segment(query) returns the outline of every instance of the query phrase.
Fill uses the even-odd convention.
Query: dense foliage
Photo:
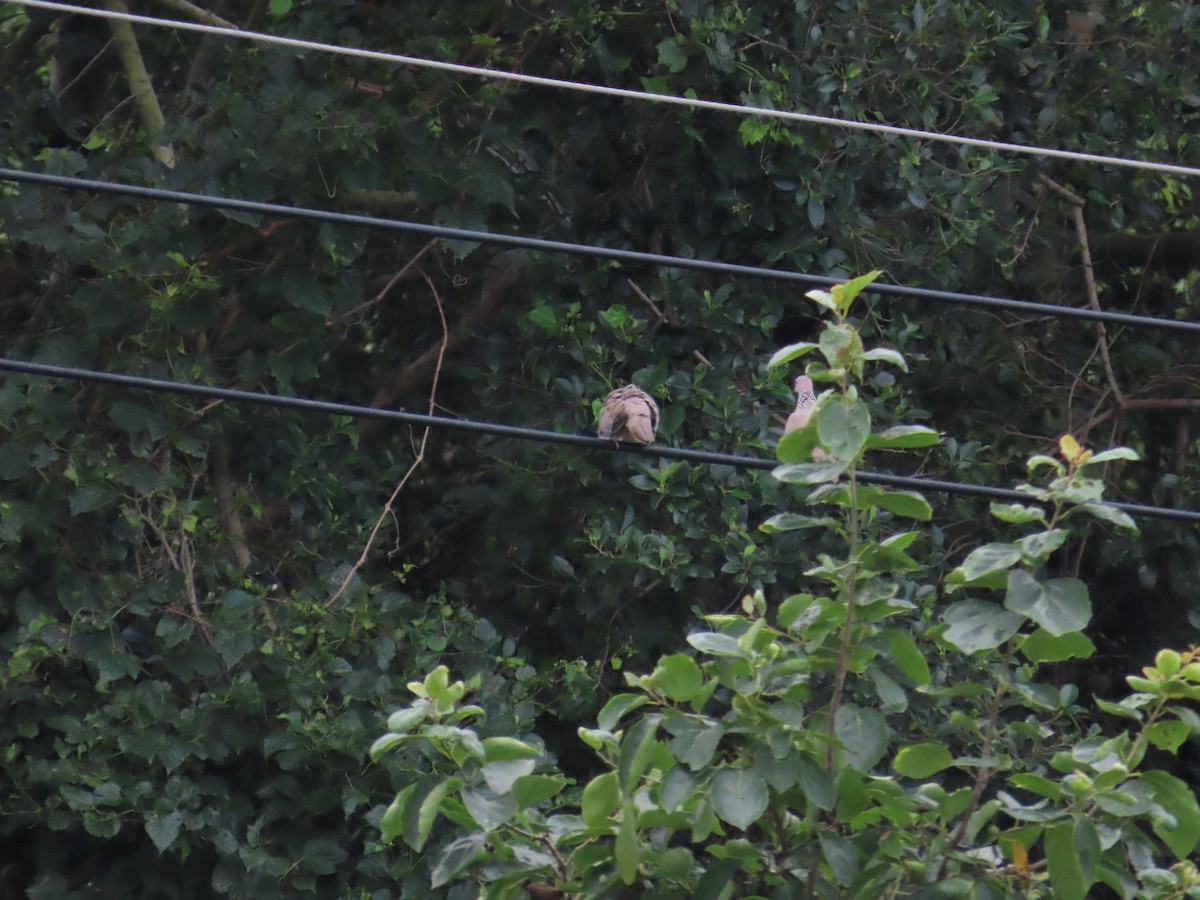
[[[410,682],[444,663],[457,678],[476,678],[482,737],[542,734],[570,778],[591,780],[597,761],[573,737],[622,686],[620,671],[678,652],[685,629],[761,590],[773,605],[795,592],[821,553],[845,552],[833,529],[763,537],[757,527],[792,500],[767,474],[436,431],[348,590],[332,603],[423,436],[373,423],[7,375],[0,387],[0,744],[0,892],[36,896],[430,896],[425,860],[378,846],[378,820],[425,762],[372,765],[363,755]],[[0,141],[4,166],[835,275],[881,268],[892,282],[1086,304],[1072,194],[1080,202],[1104,306],[1196,319],[1196,200],[1184,178],[674,109],[6,5],[0,8]],[[442,414],[588,433],[599,397],[630,379],[659,399],[662,443],[768,456],[792,399],[789,374],[764,362],[778,346],[815,338],[820,321],[796,288],[711,274],[617,264],[0,182],[0,320],[4,356],[421,411],[432,399]],[[229,19],[239,27],[508,70],[1128,156],[1192,162],[1200,99],[1196,6],[1115,1],[1102,9],[984,2],[467,2],[332,0],[187,3],[161,0],[136,12]],[[1108,474],[1113,496],[1191,508],[1196,501],[1196,374],[1188,339],[1147,330],[1109,329],[1107,370],[1092,327],[867,296],[854,327],[905,354],[912,371],[874,370],[866,405],[878,429],[927,423],[948,437],[916,455],[872,454],[867,465],[990,484],[1011,484],[1066,431],[1086,445],[1133,447],[1143,461]],[[1191,640],[1200,555],[1194,528],[1146,520],[1135,538],[1108,527],[1067,539],[1044,574],[1090,585],[1096,655],[1055,665],[1052,678],[1115,698],[1124,674]],[[980,501],[929,495],[931,519],[917,553],[932,586],[998,537]],[[1059,725],[1078,738],[1095,724],[1083,704]],[[1200,782],[1186,743],[1172,776]]]
[[[468,689],[442,666],[409,687],[418,699],[391,716],[371,755],[406,749],[424,756],[432,770],[400,791],[381,822],[383,836],[423,849],[441,812],[459,828],[430,855],[433,887],[471,875],[487,898],[517,897],[533,884],[551,896],[728,897],[1035,897],[1082,900],[1103,884],[1122,897],[1184,897],[1200,893],[1200,873],[1188,859],[1200,841],[1200,806],[1183,781],[1162,770],[1139,771],[1151,746],[1174,753],[1189,736],[1200,735],[1200,716],[1185,703],[1200,700],[1200,651],[1160,651],[1153,667],[1128,680],[1139,692],[1102,708],[1136,724],[1112,736],[1062,725],[1084,716],[1075,687],[1042,683],[1039,667],[1091,655],[1089,590],[1080,579],[1037,577],[1080,521],[1093,517],[1133,531],[1133,520],[1105,503],[1095,467],[1137,456],[1125,447],[1094,454],[1064,435],[1057,457],[1035,455],[1027,467],[1053,473],[1046,485],[1021,485],[1031,503],[992,504],[994,517],[1028,531],[1016,540],[983,544],[946,577],[947,592],[969,592],[946,606],[910,552],[922,535],[907,523],[929,521],[932,509],[920,494],[861,484],[858,469],[865,451],[930,447],[937,433],[920,425],[875,431],[859,385],[871,360],[905,366],[904,358],[889,348],[866,349],[845,313],[873,274],[811,297],[834,313],[816,343],[802,342],[775,353],[772,365],[819,352],[807,372],[835,387],[819,400],[813,421],[780,440],[778,480],[811,488],[804,501],[833,515],[778,514],[762,526],[768,532],[827,529],[844,542],[841,554],[822,554],[807,574],[814,589],[769,604],[761,591],[742,600],[743,615],[713,614],[686,640],[697,654],[667,654],[648,676],[626,676],[634,692],[615,695],[579,737],[599,755],[604,771],[585,784],[576,804],[558,797],[568,783],[555,772],[536,772],[540,747],[511,737],[481,738],[469,724],[486,710],[461,703]]]

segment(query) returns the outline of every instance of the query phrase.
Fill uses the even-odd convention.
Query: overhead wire
[[[70,190],[94,192],[334,224],[392,230],[445,239],[482,243],[619,261],[826,287],[841,283],[842,279],[801,272],[521,236],[247,200],[0,167],[0,181],[46,185]],[[1082,307],[1076,307],[876,282],[868,290],[874,293],[942,302],[978,309],[1001,310],[1027,316],[1070,318],[1188,333],[1200,333],[1200,323]]]
[[[779,120],[787,122],[870,132],[889,136],[941,142],[993,151],[1123,167],[1189,177],[1200,177],[1200,168],[1195,167],[991,140],[855,120],[638,90],[505,71],[242,30],[183,20],[164,19],[105,9],[96,9],[45,0],[9,0],[14,4],[25,7],[125,21],[133,23],[240,39],[304,50],[334,54],[392,64],[430,69],[483,78],[615,97],[630,100]]]
[[[774,460],[686,448],[648,445],[615,444],[610,440],[581,435],[487,422],[271,394],[178,381],[33,362],[0,357],[0,370],[41,377],[110,385],[125,388],[338,416],[378,420],[393,423],[459,431],[512,439],[569,445],[590,449],[745,469],[772,470],[781,464]],[[919,477],[860,471],[855,476],[862,483],[897,488],[972,496],[1027,505],[1036,501],[1031,495],[1017,490]],[[1200,523],[1200,511],[1176,509],[1116,501],[1103,504],[1137,517]]]

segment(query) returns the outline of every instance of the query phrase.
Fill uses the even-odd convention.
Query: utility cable
[[[0,357],[0,370],[42,377],[111,385],[127,388],[349,417],[468,432],[522,440],[571,445],[591,449],[746,469],[771,470],[779,465],[778,461],[702,450],[651,445],[614,445],[614,441],[577,434],[557,432],[471,420],[262,393],[184,382],[46,364]],[[973,496],[1025,504],[1033,502],[1031,495],[1016,490],[926,478],[859,471],[856,476],[863,483],[897,488]],[[1105,503],[1132,516],[1200,523],[1200,511],[1175,509],[1122,502]]]
[[[255,41],[298,49],[329,53],[387,63],[439,70],[458,74],[617,97],[625,99],[774,119],[789,122],[864,131],[893,136],[935,141],[989,150],[1132,168],[1192,177],[1200,176],[1200,168],[996,141],[853,120],[599,85],[498,70],[247,31],[237,30],[182,20],[163,19],[110,10],[80,7],[46,0],[9,0],[19,6],[84,15]]]
[[[843,279],[792,271],[542,239],[270,203],[26,171],[0,167],[0,180],[53,186],[70,190],[95,192],[342,225],[384,229],[460,241],[487,243],[533,250],[716,273],[827,287],[841,283]],[[1028,316],[1071,318],[1200,334],[1200,322],[1196,322],[995,297],[876,282],[868,288],[869,292],[937,301],[981,309],[1002,310]]]

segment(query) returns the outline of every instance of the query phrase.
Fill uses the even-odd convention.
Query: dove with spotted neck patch
[[[813,383],[810,377],[803,375],[795,379],[794,388],[797,398],[796,406],[786,421],[784,434],[803,428],[807,425],[816,409],[816,396]],[[815,461],[821,462],[834,459],[820,447],[813,447],[811,458]]]

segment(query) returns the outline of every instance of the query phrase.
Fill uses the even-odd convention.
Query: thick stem
[[[142,56],[131,23],[123,20],[111,20],[110,25],[114,44],[123,67],[132,94],[137,104],[142,127],[151,143],[153,156],[166,167],[175,167],[175,155],[169,144],[159,143],[157,139],[165,126],[165,120]],[[129,13],[125,0],[104,0],[104,7],[112,12]]]
[[[827,734],[829,739],[826,756],[826,769],[833,773],[834,763],[835,720],[842,700],[848,668],[848,659],[854,619],[858,562],[857,551],[860,539],[861,516],[857,506],[856,466],[852,464],[847,471],[850,505],[848,536],[848,570],[843,593],[846,604],[846,611],[841,633],[833,690],[830,702]]]

